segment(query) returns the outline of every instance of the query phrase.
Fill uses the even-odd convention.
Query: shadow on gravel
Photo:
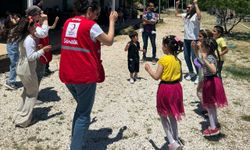
[[[157,147],[157,146],[153,140],[151,138],[149,141],[153,147],[154,149],[155,150],[169,150],[168,144],[169,144],[167,137],[165,137],[166,144],[165,142],[164,146],[163,144],[161,148]],[[179,136],[179,143],[182,143],[180,144],[185,145],[185,141],[181,138]]]
[[[197,108],[193,110],[196,114],[204,118],[204,119],[208,119],[207,112],[204,108],[203,109],[200,103],[200,100],[197,105]]]
[[[123,132],[128,128],[125,126],[123,126],[119,131],[115,137],[112,138],[108,137],[112,134],[113,130],[110,128],[102,128],[98,130],[89,130],[87,136],[87,145],[86,149],[91,150],[91,149],[98,150],[106,150],[108,145],[112,144],[113,143],[123,139]],[[94,120],[93,118],[92,123],[96,121],[96,119]]]
[[[209,141],[215,141],[215,142],[219,141],[224,138],[226,137],[226,135],[222,133],[219,134],[214,136],[208,137],[203,137]]]
[[[33,116],[31,125],[33,125],[39,122],[39,121],[43,121],[47,120],[45,121],[49,120],[49,119],[59,115],[64,114],[61,111],[56,113],[52,114],[49,115],[49,113],[51,110],[52,106],[48,106],[50,107],[37,107],[33,109]]]
[[[165,144],[161,146],[161,148],[158,147],[152,139],[149,140],[149,141],[152,145],[154,149],[155,150],[169,150],[168,145],[168,143],[165,143]]]
[[[226,136],[226,135],[222,133],[220,133],[220,134],[208,137],[203,137],[209,141],[216,141],[214,142],[219,141],[222,139],[227,137]],[[209,122],[207,121],[204,121],[200,122],[202,128],[201,132],[202,132],[209,126]]]
[[[55,87],[49,87],[45,88],[41,90],[40,91],[38,95],[38,100],[39,100],[43,102],[52,102],[61,100],[62,99],[58,96],[58,92],[55,90],[52,89]]]

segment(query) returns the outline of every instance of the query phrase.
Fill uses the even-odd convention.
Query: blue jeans
[[[19,58],[19,55],[18,42],[13,42],[11,43],[7,43],[7,50],[8,56],[10,60],[9,73],[9,77],[7,81],[9,83],[14,84],[16,81],[16,75],[17,77],[16,70]]]
[[[194,73],[193,66],[194,65],[195,69],[196,69],[196,73],[198,73],[198,68],[193,64],[195,57],[196,58],[193,48],[191,46],[191,42],[194,40],[188,40],[184,39],[184,55],[185,61],[187,65],[189,72],[190,73]],[[192,56],[192,60],[191,62],[191,58]]]
[[[94,103],[96,87],[96,83],[92,84],[66,84],[67,87],[73,96],[77,103],[77,106],[74,115],[72,126],[72,132],[71,147],[70,145],[71,150],[82,150],[85,145],[85,141],[86,135],[90,122],[90,114]]]
[[[146,50],[143,54],[143,59],[147,58],[146,57],[148,42],[148,38],[150,38],[151,43],[152,47],[152,58],[155,59],[156,57],[156,34],[152,34],[151,32],[144,32],[142,33],[143,43],[143,49],[144,49]]]

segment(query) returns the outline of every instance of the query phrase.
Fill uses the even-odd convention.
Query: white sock
[[[215,119],[216,118],[214,118],[216,114],[215,113],[215,108],[208,108],[207,111],[208,111],[208,115],[211,129],[215,129],[216,128]]]
[[[167,136],[169,143],[171,144],[175,142],[175,140],[174,140],[172,132],[171,133],[170,123],[168,119],[169,118],[163,117],[161,117],[161,121],[165,132]]]
[[[169,117],[170,123],[171,123],[171,127],[174,139],[177,140],[178,140],[178,132],[177,119],[176,121],[175,117]]]
[[[214,111],[215,109],[214,116],[215,122],[217,125],[218,121],[217,114],[217,109],[215,107]]]

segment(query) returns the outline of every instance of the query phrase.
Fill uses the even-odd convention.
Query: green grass
[[[231,74],[235,77],[239,78],[240,79],[244,79],[250,81],[250,68],[243,67],[233,66],[228,66],[224,68],[225,71]]]
[[[239,40],[244,41],[250,41],[250,33],[248,32],[249,33],[245,32],[232,32],[234,33],[230,34],[228,38],[231,39]]]
[[[18,143],[14,141],[13,144],[13,149],[18,150],[28,150],[28,148],[26,148],[23,144],[22,142],[22,144],[18,144]]]
[[[240,117],[242,118],[242,120],[250,122],[250,115],[244,115]]]

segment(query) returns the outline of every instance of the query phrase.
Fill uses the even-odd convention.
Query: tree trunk
[[[229,29],[227,33],[230,33],[234,27],[240,23],[242,21],[243,17],[240,17],[238,21],[236,21],[236,18],[233,24]]]

